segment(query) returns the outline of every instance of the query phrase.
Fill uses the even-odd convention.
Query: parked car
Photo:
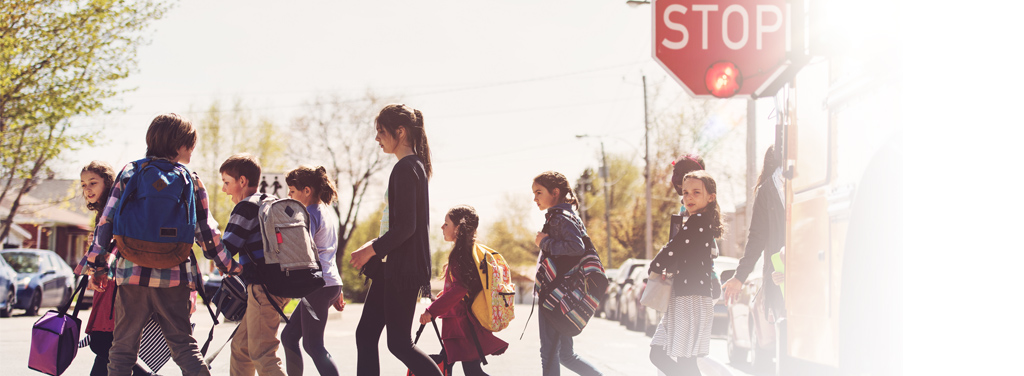
[[[639,301],[646,286],[647,274],[642,276],[642,281],[631,297],[635,302],[637,309],[637,313],[632,316],[633,330],[644,331],[648,336],[652,336],[664,313],[642,305]],[[726,338],[728,333],[729,317],[728,309],[725,303],[724,297],[714,300],[714,316],[712,326],[712,338]],[[738,259],[732,257],[720,256],[714,260],[714,264],[713,268],[720,278],[727,272],[730,278],[735,271],[738,264]],[[723,281],[728,279],[726,277],[720,280]]]
[[[723,295],[714,301],[714,317],[712,327],[712,338],[723,339],[727,337],[728,332],[729,318],[728,307],[725,300],[723,291]],[[728,271],[732,271],[728,276],[731,277],[738,265],[739,260],[737,258],[725,256],[720,256],[715,258],[713,268],[721,283],[729,279],[722,276]]]
[[[604,314],[607,319],[606,313],[605,306],[608,301],[608,297],[614,283],[614,280],[618,273],[618,269],[606,269],[605,274],[608,279],[608,284],[605,294],[600,301],[595,315],[600,315]]]
[[[727,310],[728,320],[726,338],[729,360],[733,363],[748,363],[757,369],[771,369],[774,363],[775,345],[775,328],[767,313],[761,300],[763,296],[758,293],[762,285],[763,277],[763,258],[754,267],[744,283],[740,294],[736,300],[729,305]],[[731,270],[722,275],[723,281],[733,276],[735,271]]]
[[[605,318],[612,320],[621,320],[620,312],[622,311],[620,307],[622,295],[622,290],[627,280],[634,270],[638,268],[646,270],[650,260],[630,258],[624,261],[620,266],[617,273],[614,277],[614,280],[609,283],[608,292],[605,299],[606,303],[604,307]]]
[[[16,285],[17,277],[17,272],[7,263],[3,257],[0,257],[0,317],[10,317],[16,303],[17,295],[17,289]]]
[[[0,253],[17,273],[17,301],[14,308],[26,310],[26,314],[32,316],[38,315],[39,309],[43,307],[57,307],[70,297],[73,291],[74,274],[71,268],[53,251],[37,249],[7,249]]]
[[[656,317],[658,312],[645,306],[640,303],[643,292],[646,287],[648,279],[648,273],[647,268],[636,268],[628,279],[623,289],[622,308],[622,319],[619,321],[624,324],[628,330],[647,331],[648,326],[656,327],[657,323],[654,318],[649,317],[649,311],[653,311]]]

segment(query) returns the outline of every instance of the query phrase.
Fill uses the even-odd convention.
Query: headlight
[[[32,278],[33,277],[25,277],[19,280],[18,279],[18,283],[19,287],[27,287],[27,286],[30,282]]]

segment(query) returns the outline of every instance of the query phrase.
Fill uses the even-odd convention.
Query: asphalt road
[[[639,332],[629,331],[616,322],[595,318],[575,340],[575,350],[606,375],[659,375],[648,359],[650,338]],[[488,357],[489,364],[483,367],[491,375],[540,375],[539,341],[536,313],[524,331],[531,306],[521,303],[516,310],[516,318],[509,327],[496,335],[510,343],[509,351],[500,356]],[[0,320],[0,364],[4,365],[4,376],[42,374],[27,368],[28,351],[32,325],[39,317],[17,316]],[[349,304],[344,312],[332,311],[325,335],[325,341],[342,375],[355,375],[356,352],[354,334],[362,308],[361,304]],[[704,375],[750,375],[741,367],[728,364],[724,340],[713,340],[711,356],[701,359],[699,364]],[[388,352],[382,335],[381,345],[381,375],[404,375],[407,369]],[[82,348],[65,375],[88,375],[94,356],[88,348]],[[205,340],[212,322],[205,309],[201,307],[193,316],[196,327],[195,337],[201,342]],[[235,323],[218,324],[210,352],[214,351],[224,343],[234,328]],[[212,364],[212,375],[228,375],[230,346],[226,348]],[[428,327],[419,344],[428,354],[440,351],[439,341]],[[167,376],[182,374],[172,360],[160,370],[159,374]],[[306,374],[316,374],[312,361],[306,358]],[[454,375],[462,375],[461,365],[456,365]],[[79,316],[85,321],[90,311],[82,311]],[[575,374],[563,367],[563,374],[571,375]],[[425,305],[421,304],[417,311],[421,313]],[[284,359],[283,349],[277,353]]]

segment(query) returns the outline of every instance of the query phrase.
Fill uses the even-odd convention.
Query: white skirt
[[[668,310],[659,324],[652,339],[651,345],[664,347],[669,356],[678,357],[694,357],[707,356],[709,352],[712,324],[714,315],[712,298],[698,295],[689,295],[687,296],[674,296],[669,300]]]

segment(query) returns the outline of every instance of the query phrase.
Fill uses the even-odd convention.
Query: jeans
[[[588,376],[597,376],[602,375],[594,366],[576,354],[573,349],[573,337],[561,334],[548,321],[546,312],[542,310],[538,317],[540,336],[540,348],[543,376],[558,376],[560,372],[560,363],[579,375]]]
[[[374,279],[368,292],[360,320],[356,329],[357,363],[357,376],[379,376],[380,372],[378,345],[381,333],[387,326],[387,343],[389,351],[407,366],[412,373],[418,376],[442,376],[441,371],[435,363],[412,343],[411,331],[419,290],[418,288],[400,288],[389,286],[385,278]]]
[[[142,330],[152,316],[163,332],[173,360],[181,369],[183,375],[211,375],[201,353],[196,340],[192,337],[190,319],[190,297],[191,291],[187,285],[165,288],[156,288],[132,285],[120,285],[118,289],[115,304],[116,311],[114,338],[109,354],[108,374],[112,376],[128,376],[132,374],[139,352]]]
[[[313,319],[307,308],[301,302],[296,308],[291,317],[289,322],[281,332],[281,343],[285,350],[285,359],[288,376],[301,376],[303,372],[303,360],[299,344],[300,338],[302,342],[302,347],[305,351],[311,357],[319,375],[328,376],[338,376],[338,370],[324,344],[324,334],[330,307],[338,300],[342,290],[342,286],[326,286],[318,289],[305,297],[312,307],[318,319]]]

